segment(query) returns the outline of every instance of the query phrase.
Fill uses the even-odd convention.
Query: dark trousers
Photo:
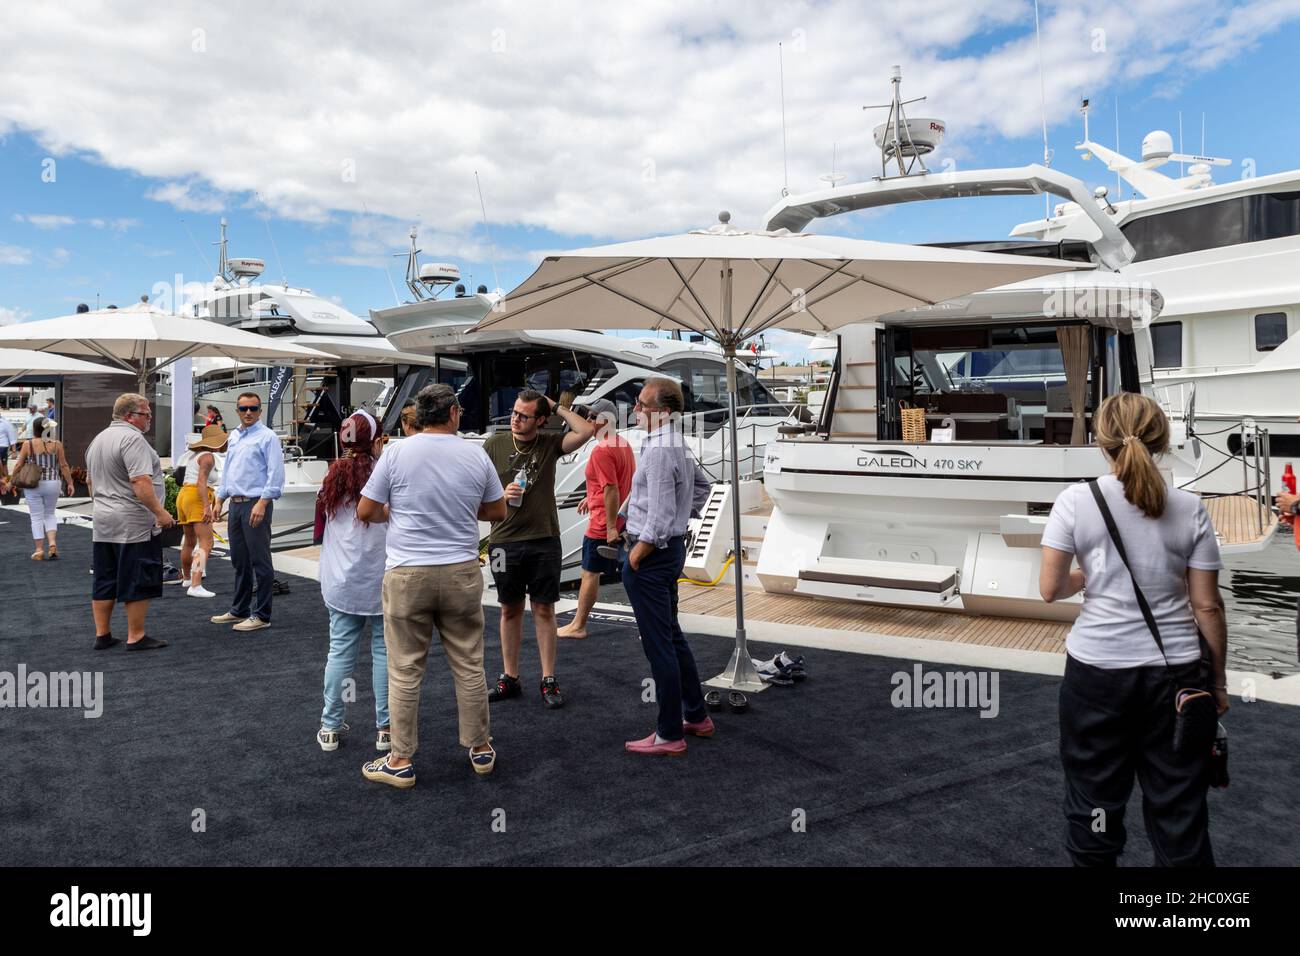
[[[657,733],[666,740],[683,739],[683,716],[694,722],[703,720],[707,713],[695,659],[678,623],[678,578],[683,570],[686,554],[683,536],[671,538],[666,548],[657,549],[643,560],[638,571],[625,560],[622,570],[622,580],[635,614],[644,653],[650,665],[659,709]]]
[[[1144,821],[1157,866],[1213,866],[1207,800],[1210,777],[1209,747],[1194,755],[1179,755],[1172,748],[1174,715],[1170,676],[1164,666],[1106,670],[1068,658],[1059,696],[1060,750],[1065,778],[1066,847],[1075,866],[1114,866],[1125,845],[1124,812],[1136,776],[1142,788]],[[1199,663],[1174,666],[1174,682],[1179,688],[1202,685]]]
[[[251,604],[251,615],[267,622],[271,621],[273,573],[271,554],[271,529],[274,501],[267,502],[262,522],[256,528],[250,524],[249,519],[256,500],[242,502],[231,501],[229,508],[229,544],[231,560],[235,570],[235,587],[231,613],[242,618],[249,617]]]

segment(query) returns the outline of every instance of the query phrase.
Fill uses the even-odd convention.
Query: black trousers
[[[1170,675],[1164,666],[1106,670],[1068,658],[1060,692],[1060,750],[1065,778],[1066,847],[1075,866],[1114,866],[1125,845],[1124,813],[1136,776],[1142,788],[1144,821],[1157,866],[1214,866],[1209,834],[1207,796],[1210,780],[1210,748],[1193,755],[1178,755],[1172,748],[1174,714]],[[1202,686],[1200,664],[1175,665],[1173,679],[1178,687]]]
[[[271,545],[271,530],[274,502],[268,500],[262,522],[255,528],[250,523],[251,512],[257,500],[239,502],[231,501],[229,508],[229,555],[235,571],[235,581],[231,612],[242,619],[253,615],[267,622],[271,621],[273,576]]]

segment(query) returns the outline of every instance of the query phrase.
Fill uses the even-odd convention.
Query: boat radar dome
[[[488,294],[488,289],[485,284],[480,284],[476,289],[476,294]]]
[[[444,287],[453,283],[461,278],[461,273],[459,267],[453,264],[445,263],[427,263],[419,267],[418,277],[420,282],[427,287]]]
[[[466,290],[464,284],[458,283],[455,287],[455,297],[462,297],[466,295]]]
[[[900,125],[897,153],[905,157],[924,156],[932,152],[941,144],[946,127],[945,121],[933,118],[906,118]],[[873,128],[873,136],[876,146],[884,151],[887,158],[891,158],[895,155],[894,123],[886,122]]]
[[[256,258],[233,257],[226,260],[227,267],[232,275],[238,279],[259,277],[263,272],[265,267],[264,261]]]
[[[1174,153],[1172,138],[1168,132],[1161,130],[1151,131],[1141,142],[1141,156],[1144,163],[1158,160],[1162,161],[1167,159]]]
[[[76,314],[80,314],[87,313],[90,311],[88,304],[84,303],[79,303],[76,308]]]

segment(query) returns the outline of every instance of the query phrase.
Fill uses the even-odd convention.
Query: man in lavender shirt
[[[684,437],[678,425],[684,402],[680,383],[668,378],[648,378],[635,405],[639,425],[647,431],[627,505],[627,534],[633,543],[622,570],[622,580],[636,616],[644,652],[650,664],[660,711],[656,731],[645,738],[625,743],[628,752],[655,755],[677,755],[686,751],[685,734],[710,737],[716,728],[707,713],[695,660],[678,623],[678,579],[686,562],[684,537],[690,517],[704,505],[710,491],[711,481],[686,448]]]

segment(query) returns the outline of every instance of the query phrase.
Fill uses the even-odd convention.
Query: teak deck
[[[1013,649],[1063,653],[1069,623],[1013,618],[978,616],[966,613],[942,612],[770,593],[761,589],[745,588],[745,618],[764,622],[828,628],[844,631],[870,632],[902,637],[947,641]],[[679,608],[682,613],[734,617],[734,590],[730,584],[721,584],[712,588],[681,584],[679,588]]]

